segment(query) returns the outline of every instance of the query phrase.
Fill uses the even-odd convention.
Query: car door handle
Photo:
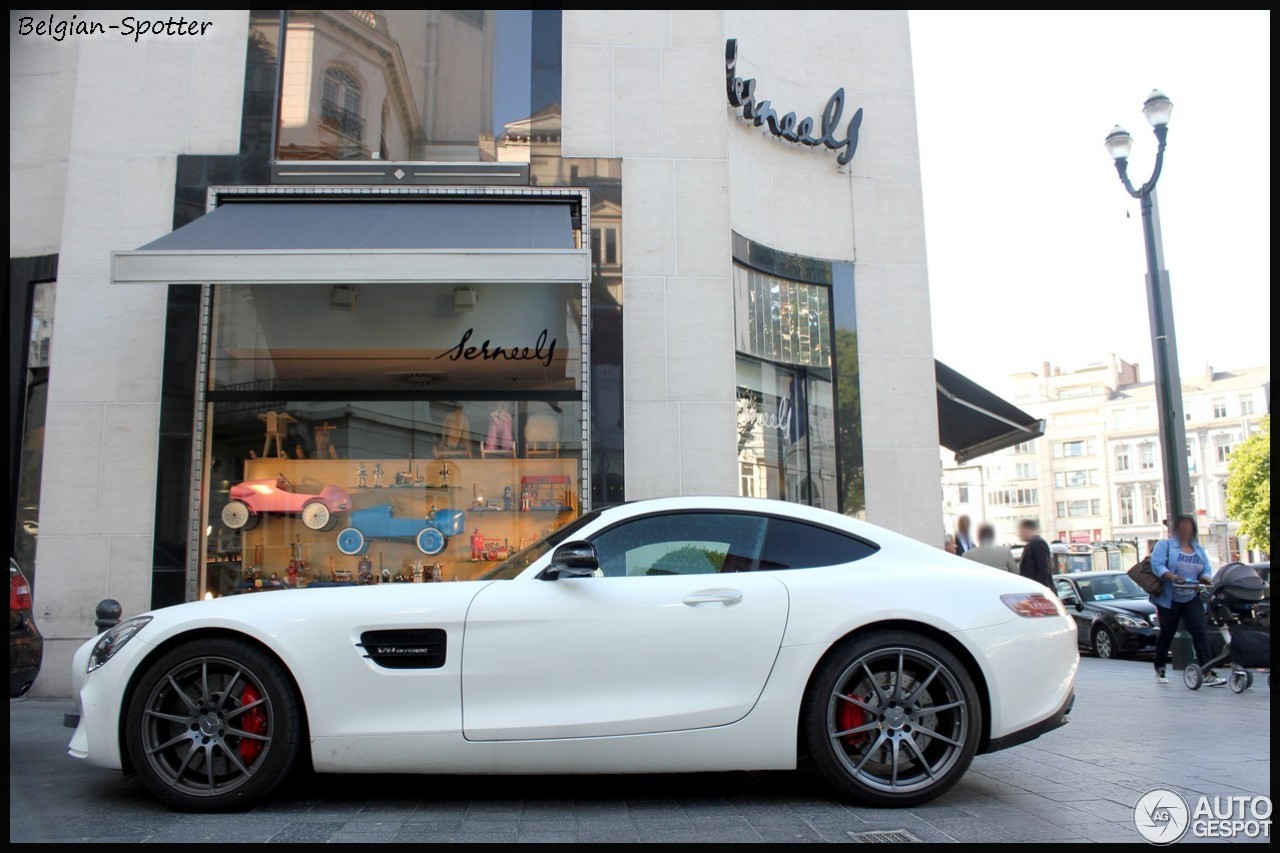
[[[684,604],[693,607],[718,604],[727,607],[741,603],[743,595],[740,591],[731,589],[709,589],[699,591],[686,596],[683,600]]]

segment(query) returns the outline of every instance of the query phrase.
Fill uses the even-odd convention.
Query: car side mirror
[[[549,565],[537,575],[538,579],[551,581],[567,578],[594,577],[600,568],[598,555],[594,545],[586,541],[573,541],[560,545],[554,552]]]
[[[1083,610],[1083,606],[1079,600],[1075,595],[1063,595],[1060,599],[1064,606],[1068,606],[1073,607],[1077,610]]]

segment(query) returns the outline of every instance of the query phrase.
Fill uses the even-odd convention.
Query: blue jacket
[[[1180,549],[1175,539],[1168,538],[1157,543],[1151,556],[1151,566],[1153,574],[1162,580],[1163,587],[1160,594],[1149,596],[1149,600],[1158,607],[1169,609],[1172,605],[1173,582],[1163,578],[1164,573],[1171,572],[1176,576],[1181,576],[1176,565],[1177,555]],[[1212,578],[1212,570],[1206,554],[1198,542],[1193,541],[1192,546],[1203,567],[1201,577]]]

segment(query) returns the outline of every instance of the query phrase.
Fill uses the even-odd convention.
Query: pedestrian
[[[1018,573],[1047,587],[1052,588],[1052,560],[1050,547],[1046,540],[1040,535],[1038,522],[1032,519],[1023,519],[1019,524],[1019,537],[1024,544]]]
[[[1198,527],[1194,516],[1182,515],[1174,520],[1171,536],[1157,543],[1151,557],[1151,572],[1164,583],[1159,595],[1150,595],[1150,601],[1156,606],[1159,623],[1154,663],[1157,683],[1168,683],[1166,664],[1170,645],[1180,623],[1184,624],[1192,639],[1198,661],[1202,665],[1211,659],[1212,654],[1209,642],[1204,609],[1196,583],[1207,585],[1211,582],[1212,572],[1206,553],[1197,541]],[[1225,680],[1210,671],[1205,673],[1204,684],[1210,686],[1223,684]]]
[[[968,551],[972,550],[975,546],[970,534],[971,522],[969,515],[962,515],[957,519],[954,537],[956,548],[956,553],[962,555]]]
[[[953,555],[957,554],[957,550],[954,538],[951,534],[945,534],[943,548],[946,552]]]
[[[996,531],[993,525],[984,522],[977,528],[978,546],[962,554],[965,558],[994,568],[1016,573],[1019,571],[1019,566],[1008,546],[996,544]]]

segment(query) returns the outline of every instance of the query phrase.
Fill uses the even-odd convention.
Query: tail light
[[[27,581],[21,572],[11,571],[10,611],[30,610],[33,604],[32,599],[31,589]]]
[[[1040,593],[1001,594],[1001,601],[1018,615],[1027,618],[1062,616],[1067,615],[1059,599]]]

